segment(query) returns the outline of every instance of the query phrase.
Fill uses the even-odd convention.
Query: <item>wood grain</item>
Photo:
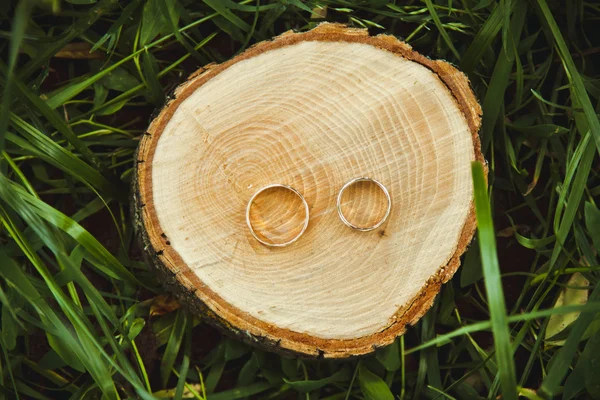
[[[391,342],[426,312],[443,283],[452,277],[475,229],[470,164],[474,160],[483,161],[478,136],[481,110],[465,76],[449,64],[425,58],[391,36],[370,37],[366,31],[325,23],[306,33],[287,33],[269,42],[263,42],[224,64],[210,66],[192,75],[152,123],[139,147],[133,205],[143,242],[164,282],[187,304],[245,340],[300,355],[338,358],[364,354]],[[289,184],[302,193],[310,206],[310,225],[299,241],[286,248],[265,247],[250,236],[244,217],[248,199],[260,188],[273,183]],[[389,220],[374,232],[356,232],[341,223],[336,212],[336,195],[345,182],[362,175],[374,178],[386,185],[394,202]],[[262,199],[255,214],[265,236],[276,241],[294,233],[304,213],[293,196],[279,194]],[[375,186],[362,185],[344,195],[344,213],[362,223],[380,215],[385,204]]]

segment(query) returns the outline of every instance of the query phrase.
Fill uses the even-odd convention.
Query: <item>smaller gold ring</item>
[[[247,205],[246,212],[246,221],[251,234],[256,240],[265,245],[273,247],[282,247],[287,246],[297,241],[307,229],[309,222],[309,207],[303,195],[291,186],[283,184],[271,184],[264,187],[257,191],[250,199]],[[301,230],[295,237],[288,241],[283,243],[273,243],[262,240],[256,233],[250,219],[250,213],[251,207],[258,195],[267,190],[274,188],[284,188],[294,193],[300,198],[304,205],[305,215],[304,224]]]
[[[391,212],[391,208],[392,204],[391,197],[387,189],[383,184],[376,180],[368,177],[359,177],[351,180],[344,185],[339,192],[337,199],[337,208],[338,214],[343,223],[349,227],[355,230],[366,232],[367,231],[371,231],[381,226],[388,218]],[[358,182],[373,182],[382,190],[385,195],[387,199],[388,204],[386,212],[382,219],[378,221],[375,225],[364,227],[360,227],[353,224],[347,220],[342,211],[341,205],[343,192],[349,187]]]

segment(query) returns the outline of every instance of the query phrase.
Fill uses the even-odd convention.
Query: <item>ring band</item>
[[[264,187],[257,191],[250,199],[247,205],[246,212],[246,221],[251,234],[256,240],[265,245],[273,247],[282,247],[287,246],[297,241],[307,229],[309,222],[309,207],[303,195],[291,186],[283,184],[271,184]],[[265,241],[258,237],[250,219],[250,209],[255,200],[258,195],[267,190],[274,188],[283,188],[292,192],[300,198],[304,205],[305,215],[304,224],[300,232],[295,237],[288,241],[283,243],[272,243]]]
[[[343,223],[353,229],[364,232],[373,230],[379,227],[386,221],[390,214],[392,202],[391,197],[387,189],[383,184],[376,180],[371,178],[365,177],[358,177],[360,178],[355,178],[346,183],[341,189],[338,195],[337,200],[337,208],[338,214]],[[385,195],[387,199],[388,204],[386,212],[382,219],[378,221],[375,225],[364,227],[360,227],[353,224],[347,220],[342,211],[341,204],[343,194],[346,189],[354,184],[360,182],[373,182],[382,190]]]

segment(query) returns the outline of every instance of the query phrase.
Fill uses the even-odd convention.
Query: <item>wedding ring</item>
[[[282,184],[271,184],[264,187],[257,191],[250,199],[247,205],[246,212],[246,221],[251,234],[255,239],[266,246],[277,247],[282,247],[287,246],[297,241],[307,229],[309,222],[309,207],[303,195],[295,189],[288,185]],[[257,197],[263,192],[273,188],[282,188],[290,191],[300,198],[304,206],[305,216],[304,222],[300,232],[289,241],[281,243],[275,243],[266,241],[260,238],[255,231],[250,218],[250,213],[251,207]]]
[[[392,203],[390,195],[387,189],[383,184],[376,180],[371,178],[365,177],[359,177],[351,180],[344,185],[339,192],[337,199],[337,208],[338,214],[343,223],[349,227],[355,230],[366,232],[367,231],[371,231],[379,227],[386,221],[389,216],[391,211],[391,207]],[[341,205],[343,193],[349,187],[359,182],[371,182],[377,185],[382,191],[386,197],[388,205],[384,216],[375,224],[370,226],[362,227],[353,224],[347,220],[343,213]]]

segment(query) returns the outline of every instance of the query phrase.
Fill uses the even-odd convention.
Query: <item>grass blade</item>
[[[473,162],[472,167],[476,213],[478,229],[478,234],[484,279],[491,318],[491,323],[496,353],[496,357],[504,399],[517,400],[517,383],[508,323],[496,248],[495,233],[493,225],[492,216],[483,166],[478,162]]]
[[[562,62],[569,81],[573,86],[573,91],[579,105],[582,109],[590,129],[598,150],[600,153],[600,121],[588,95],[582,78],[575,64],[554,17],[545,0],[537,0],[540,11],[549,27],[554,39],[557,50]]]
[[[184,347],[182,364],[179,372],[179,376],[177,385],[176,389],[175,398],[182,398],[188,373],[190,362],[191,355],[192,335],[192,325],[188,320],[185,326],[185,340]]]
[[[394,397],[387,385],[380,377],[372,372],[361,362],[358,368],[358,379],[361,390],[364,396],[365,400],[394,400]]]
[[[509,76],[513,67],[515,56],[513,52],[507,53],[503,47],[500,51],[490,81],[488,89],[484,98],[482,106],[483,110],[481,138],[483,152],[486,152],[492,140],[492,135],[501,110],[509,80]],[[511,21],[511,32],[513,37],[507,39],[517,41],[520,37],[524,25],[527,7],[527,2],[519,2],[519,3]]]
[[[24,149],[30,154],[41,158],[92,188],[104,192],[112,193],[118,195],[116,187],[95,169],[58,144],[33,126],[15,114],[11,114],[11,124],[27,141],[27,142],[20,138],[9,134],[6,138]]]
[[[461,59],[460,55],[454,46],[436,11],[432,2],[432,0],[424,0],[427,7],[433,20],[441,35],[448,47],[453,53],[457,60]]]
[[[21,69],[18,75],[20,79],[24,79],[36,71],[39,67],[48,62],[51,57],[68,43],[79,36],[99,19],[110,11],[118,4],[118,0],[100,0],[97,4],[76,21],[57,41],[48,46],[43,46],[33,59]]]
[[[15,79],[15,85],[20,98],[24,103],[40,112],[50,123],[57,130],[78,150],[87,161],[101,169],[101,165],[97,158],[89,149],[86,144],[73,133],[66,121],[62,118],[42,100],[28,89],[26,86],[17,79]]]
[[[572,326],[570,332],[564,345],[559,351],[555,357],[546,377],[545,377],[539,390],[539,394],[544,394],[551,397],[559,393],[561,384],[569,371],[571,363],[578,349],[582,338],[587,329],[594,319],[596,313],[590,312],[583,312]],[[600,301],[600,285],[596,285],[588,299],[588,303]]]
[[[490,47],[503,25],[504,9],[497,4],[494,9],[478,32],[466,51],[462,57],[461,63],[461,67],[468,75],[472,72],[481,59],[486,50]],[[513,4],[517,2],[510,2]]]
[[[250,32],[251,26],[236,15],[229,9],[219,0],[203,0],[204,2],[231,23],[246,32]]]
[[[15,78],[14,71],[19,50],[24,35],[32,5],[30,0],[19,1],[16,7],[15,15],[13,19],[13,25],[10,37],[10,45],[8,57],[8,67],[6,71],[6,81],[3,90],[3,100],[0,109],[0,151],[4,150],[4,142],[5,136],[8,126],[10,105],[12,104],[12,97],[11,95]]]
[[[164,388],[172,372],[176,357],[180,350],[182,339],[184,335],[186,326],[188,324],[186,311],[179,309],[177,312],[175,321],[172,328],[171,332],[161,363],[161,381]]]

